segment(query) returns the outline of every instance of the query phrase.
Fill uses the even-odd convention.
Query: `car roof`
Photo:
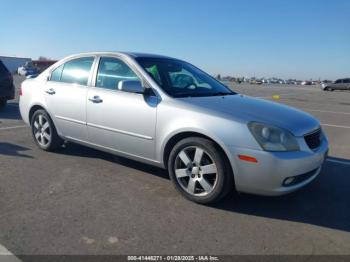
[[[162,55],[146,53],[130,52],[121,52],[124,54],[131,56],[135,58],[141,57],[156,58],[167,58],[174,59],[171,57]]]
[[[141,58],[139,57],[148,58],[159,58],[176,59],[174,58],[162,55],[146,53],[136,52],[123,52],[117,51],[119,52],[112,51],[108,51],[110,52],[88,52],[71,55],[73,56],[77,56],[96,55],[106,56],[111,55],[123,55],[128,56],[134,58]]]

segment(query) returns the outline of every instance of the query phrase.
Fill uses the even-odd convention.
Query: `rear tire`
[[[176,189],[186,198],[197,203],[204,204],[209,204],[217,202],[234,189],[233,176],[230,166],[222,152],[213,141],[199,137],[189,137],[178,142],[173,148],[169,156],[168,167],[169,175],[174,184]]]
[[[31,124],[32,134],[35,142],[40,149],[47,151],[52,151],[56,149],[62,145],[63,141],[58,135],[55,126],[47,112],[41,109],[36,111],[35,111],[31,119]]]

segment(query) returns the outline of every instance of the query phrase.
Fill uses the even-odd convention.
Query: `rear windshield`
[[[4,73],[8,74],[10,72],[8,70],[2,62],[1,60],[0,63],[0,74],[4,74]]]

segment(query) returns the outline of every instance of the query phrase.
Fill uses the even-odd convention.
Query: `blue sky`
[[[56,59],[78,52],[91,51],[110,51],[115,50],[148,52],[169,55],[189,61],[212,74],[243,76],[274,76],[288,78],[308,79],[350,77],[350,1],[346,0],[243,0],[239,1],[229,0],[216,1],[196,0],[64,0],[57,1],[43,0],[17,1],[1,1],[0,32],[0,55],[16,55],[36,58],[41,55]]]

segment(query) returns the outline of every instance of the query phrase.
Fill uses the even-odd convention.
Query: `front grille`
[[[321,129],[319,129],[315,131],[304,136],[305,141],[307,145],[308,145],[310,149],[315,149],[319,147],[321,143]]]

